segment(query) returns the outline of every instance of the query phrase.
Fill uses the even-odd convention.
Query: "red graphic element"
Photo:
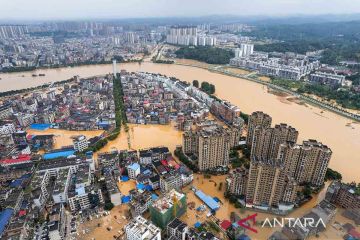
[[[242,219],[238,221],[238,225],[244,228],[254,232],[257,233],[258,231],[256,229],[251,227],[251,225],[249,225],[248,226],[247,221],[252,220],[252,225],[255,225],[256,223],[256,218],[257,214],[252,214],[254,215],[251,215],[246,218]]]

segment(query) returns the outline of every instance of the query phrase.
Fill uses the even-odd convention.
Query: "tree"
[[[104,209],[108,211],[112,209],[114,206],[115,205],[111,202],[106,202],[104,206]]]
[[[193,86],[197,88],[199,87],[199,81],[197,80],[193,80]]]
[[[312,193],[312,190],[309,184],[305,185],[305,187],[303,191],[304,196],[306,197],[310,197]]]
[[[330,168],[328,168],[326,172],[325,179],[326,180],[340,180],[342,179],[342,175],[338,172],[334,170],[333,170]]]
[[[230,60],[230,59],[234,57],[234,52],[226,49],[204,46],[199,46],[195,47],[182,47],[174,53],[176,54],[178,58],[181,58],[192,59],[205,62],[211,64],[228,64]]]
[[[210,94],[210,95],[215,93],[215,85],[209,83],[205,81],[201,83],[201,90],[209,94]]]
[[[214,94],[215,92],[215,86],[212,84],[210,84],[209,87],[209,92],[210,94]]]

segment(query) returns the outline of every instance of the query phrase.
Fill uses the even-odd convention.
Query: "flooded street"
[[[172,153],[175,150],[176,146],[182,144],[182,132],[177,130],[173,125],[141,125],[129,124],[129,132],[122,131],[118,138],[112,141],[109,141],[107,145],[97,153],[108,152],[115,150],[134,149],[135,150],[157,146],[167,146]],[[42,131],[29,129],[27,132],[32,135],[38,135],[55,134],[55,139],[54,148],[58,149],[67,146],[73,145],[72,136],[83,135],[88,139],[102,134],[103,130],[87,131],[72,131],[57,129],[49,129]]]
[[[115,140],[108,143],[100,152],[115,150],[125,149],[129,148],[128,139],[130,139],[131,149],[136,149],[162,145],[168,146],[172,152],[177,145],[181,144],[181,132],[176,130],[174,126],[170,125],[165,126],[159,125],[137,125],[129,124],[129,133],[122,132],[120,136]],[[226,188],[226,176],[212,176],[208,179],[199,174],[195,174],[193,183],[183,189],[187,196],[187,203],[194,202],[196,208],[204,203],[195,196],[191,190],[191,186],[201,189],[204,193],[213,197],[218,197],[222,203],[220,209],[216,212],[216,216],[220,221],[229,219],[231,213],[234,212],[242,218],[257,213],[257,222],[264,221],[268,216],[271,220],[274,216],[249,210],[238,209],[226,199],[224,197],[224,192]],[[122,205],[113,209],[110,216],[103,217],[86,223],[81,228],[79,239],[90,239],[93,237],[100,239],[104,237],[110,238],[118,233],[127,222],[120,217],[128,210],[128,205]],[[56,137],[55,147],[58,148],[72,144],[71,137],[80,133],[77,132],[53,129],[42,131],[29,130],[29,134],[54,134]],[[291,213],[286,217],[300,217],[309,211],[324,198],[328,183],[319,194],[315,195],[313,199]],[[207,219],[206,215],[208,211],[200,212],[188,208],[186,214],[180,218],[185,221],[191,226],[197,222],[205,222]],[[265,239],[279,228],[263,228],[256,226],[258,233],[254,233],[250,231],[245,232],[253,239]],[[118,187],[123,195],[128,195],[129,191],[136,188],[136,181],[130,180],[127,182],[118,182]],[[322,238],[337,239],[341,233],[330,225],[325,233],[321,233]],[[89,138],[104,133],[101,131],[88,131],[86,132],[79,132]],[[332,223],[337,222],[342,224],[350,222],[338,213]],[[82,234],[83,229],[89,231],[87,234]],[[114,228],[109,231],[106,228],[110,226]],[[222,183],[221,190],[218,186]],[[117,219],[113,218],[117,214]]]
[[[137,63],[118,64],[118,69],[125,69],[129,71],[144,71],[169,75],[190,82],[195,79],[212,83],[216,85],[216,94],[220,97],[230,101],[239,106],[243,112],[248,113],[259,110],[264,111],[272,116],[273,124],[282,122],[290,124],[300,132],[299,140],[316,139],[328,145],[333,151],[330,167],[342,173],[345,181],[360,181],[360,176],[356,170],[360,168],[360,157],[359,153],[360,145],[360,124],[351,122],[350,120],[327,111],[323,111],[316,107],[296,103],[295,101],[269,93],[265,87],[256,83],[241,79],[222,75],[199,68],[169,64],[155,64],[146,62],[141,64]],[[58,81],[70,78],[76,75],[84,77],[109,73],[112,69],[112,65],[95,65],[71,68],[36,70],[37,73],[45,73],[46,77],[31,77],[32,72],[0,74],[0,91],[30,87],[53,81]],[[167,144],[171,147],[181,142],[180,135],[171,126],[133,126],[134,138],[131,148],[135,148]],[[114,141],[117,148],[127,146],[127,137],[122,134],[120,138]],[[104,150],[114,147],[109,144]]]
[[[31,135],[43,135],[52,134],[55,136],[54,145],[53,149],[58,149],[64,147],[73,145],[72,137],[82,135],[86,136],[87,139],[100,135],[105,132],[101,130],[89,131],[72,131],[56,129],[38,130],[29,129],[28,128],[27,133]]]

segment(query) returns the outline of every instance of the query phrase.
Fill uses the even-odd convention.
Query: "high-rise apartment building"
[[[253,139],[253,133],[256,127],[259,126],[264,127],[262,128],[267,128],[271,127],[272,119],[269,115],[260,111],[256,111],[258,112],[253,112],[249,118],[248,126],[247,139],[246,141],[248,146],[251,146]]]
[[[134,44],[135,42],[135,34],[132,32],[126,32],[125,35],[125,39],[126,43],[130,44]]]
[[[216,38],[211,36],[208,36],[204,35],[198,36],[198,31],[197,27],[189,26],[185,26],[181,27],[174,27],[170,28],[166,37],[166,42],[172,44],[182,45],[203,46],[212,46],[216,45]]]
[[[229,163],[229,156],[230,148],[233,147],[240,137],[241,131],[239,128],[233,127],[229,128],[225,128],[216,124],[213,124],[205,127],[201,127],[194,131],[188,131],[183,134],[183,150],[185,154],[192,154],[197,156],[199,169],[202,171],[206,170],[220,166],[227,166]]]
[[[27,26],[19,25],[2,25],[4,26],[0,26],[0,39],[3,38],[3,39],[12,38],[16,38],[21,37],[28,33],[28,28]]]
[[[310,183],[316,186],[320,186],[323,184],[326,172],[332,153],[331,149],[321,143],[314,140],[307,140],[309,141],[304,141],[302,145],[291,143],[287,143],[281,144],[279,151],[278,158],[284,165],[287,174],[295,179],[299,183]]]
[[[247,186],[246,195],[246,203],[250,205],[258,205],[277,206],[281,202],[285,177],[285,172],[283,167],[280,163],[276,162],[272,162],[260,161],[255,159],[251,161]]]
[[[242,43],[240,47],[240,48],[235,49],[235,58],[247,57],[254,53],[254,46],[255,45],[251,44]]]
[[[253,132],[253,138],[251,146],[252,146],[251,151],[251,159],[256,158],[260,160],[272,160],[272,161],[276,160],[281,143],[292,142],[296,142],[298,137],[298,131],[292,127],[282,123],[282,124],[277,125],[273,128],[265,128],[261,126],[256,127]]]
[[[279,148],[281,143],[284,143],[291,140],[296,140],[297,136],[297,132],[293,127],[289,127],[285,124],[280,124],[282,125],[277,125],[273,128],[265,128],[258,126],[254,129],[253,134],[252,148],[251,155],[251,159],[256,158],[260,160],[275,160],[277,156],[277,152]]]
[[[279,124],[274,127],[270,127],[271,123],[271,117],[261,112],[255,112],[249,118],[247,143],[251,148],[250,161],[251,159],[246,191],[246,201],[248,205],[258,205],[277,206],[281,203],[292,204],[296,201],[297,193],[299,189],[299,184],[308,183],[314,186],[321,186],[324,182],[325,176],[332,153],[330,148],[315,140],[304,141],[302,145],[296,143],[298,136],[298,131],[294,128],[285,124]]]
[[[248,178],[248,170],[244,168],[239,168],[235,169],[230,173],[228,178],[227,181],[228,187],[227,189],[229,193],[236,195],[245,195],[246,193]]]

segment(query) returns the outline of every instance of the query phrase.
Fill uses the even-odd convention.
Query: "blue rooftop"
[[[140,167],[141,166],[137,163],[132,163],[134,164],[128,165],[130,166],[128,167],[134,171],[138,170]]]
[[[14,210],[12,209],[6,208],[8,209],[6,209],[1,212],[0,213],[0,237],[3,233],[3,230],[4,232],[6,226],[9,222],[13,214]]]
[[[158,195],[157,194],[153,194],[151,195],[152,199],[153,200],[154,200],[158,199]]]
[[[78,187],[80,188],[76,188],[75,190],[78,196],[79,195],[84,195],[86,192],[84,187]]]
[[[43,156],[44,159],[47,160],[53,159],[61,157],[67,157],[73,155],[75,152],[75,150],[63,150],[65,151],[60,151],[45,153]]]
[[[121,176],[121,181],[126,182],[130,179],[129,178],[128,176]]]
[[[219,203],[215,201],[212,197],[207,195],[200,190],[197,190],[195,193],[195,195],[203,201],[210,209],[214,211],[219,209],[220,207]]]
[[[240,240],[251,240],[249,236],[245,234],[243,234],[237,239]]]
[[[122,196],[121,199],[122,203],[129,203],[131,199],[131,196]]]
[[[51,124],[45,124],[37,123],[33,123],[35,124],[31,124],[30,127],[31,129],[38,130],[45,130],[51,127]]]
[[[145,188],[144,184],[140,183],[138,184],[136,184],[137,189],[142,190]]]

